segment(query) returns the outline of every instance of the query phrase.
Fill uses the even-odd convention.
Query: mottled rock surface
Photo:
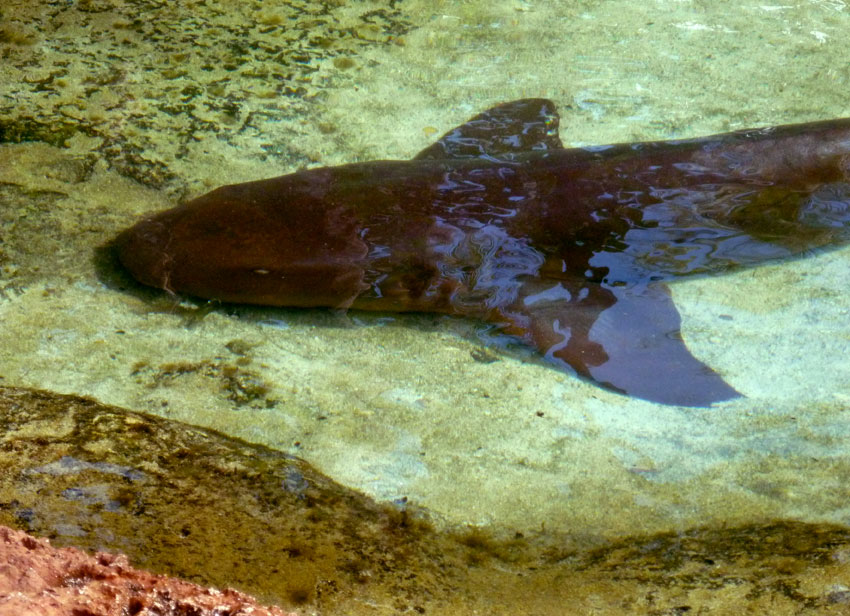
[[[124,616],[128,614],[146,614],[162,616],[286,616],[285,612],[275,607],[263,607],[250,597],[230,589],[223,591],[203,587],[177,579],[138,570],[131,567],[125,556],[100,553],[89,555],[77,549],[52,547],[48,540],[36,538],[0,525],[0,616]]]
[[[312,2],[308,0],[254,3],[219,0],[179,3],[146,0],[88,1],[61,3],[8,0],[0,11],[0,47],[3,51],[0,78],[0,142],[40,141],[62,146],[69,138],[85,136],[94,153],[79,160],[79,173],[85,175],[98,157],[103,157],[122,172],[148,185],[162,186],[176,178],[174,160],[204,157],[204,152],[195,150],[199,140],[226,139],[231,150],[255,145],[258,135],[266,141],[258,155],[307,163],[307,157],[296,147],[298,128],[293,126],[286,141],[273,139],[280,118],[304,117],[308,110],[301,100],[314,97],[329,74],[358,66],[357,53],[366,47],[397,42],[412,26],[408,17],[386,0]]]

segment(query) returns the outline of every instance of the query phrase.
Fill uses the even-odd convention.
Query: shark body
[[[222,187],[170,210],[148,217],[118,236],[116,244],[120,260],[138,281],[158,288],[226,302],[280,306],[450,313],[486,320],[535,346],[549,361],[617,392],[667,404],[706,406],[740,394],[688,350],[680,335],[681,320],[665,283],[683,276],[705,274],[792,256],[844,241],[850,220],[850,123],[848,119],[743,131],[695,139],[566,149],[560,142],[556,107],[546,99],[523,99],[496,106],[454,129],[409,161],[376,161],[305,170],[270,179]]]

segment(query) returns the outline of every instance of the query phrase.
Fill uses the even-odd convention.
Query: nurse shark
[[[558,134],[559,116],[551,100],[524,98],[493,107],[451,131],[409,161],[384,160],[302,170],[276,178],[225,186],[164,212],[147,217],[121,234],[115,243],[120,261],[139,282],[161,289],[224,302],[291,307],[317,307],[396,312],[436,312],[485,320],[536,347],[550,363],[616,392],[664,404],[706,406],[741,395],[718,374],[690,353],[680,334],[681,319],[666,284],[685,276],[707,274],[805,254],[813,249],[844,242],[850,217],[850,119],[747,130],[694,139],[564,149]]]

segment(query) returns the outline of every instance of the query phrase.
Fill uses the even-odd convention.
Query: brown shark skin
[[[455,129],[410,161],[378,161],[306,170],[271,179],[224,187],[143,220],[117,237],[118,258],[139,282],[164,290],[227,302],[298,307],[321,306],[383,311],[423,311],[462,315],[490,321],[537,347],[552,362],[620,393],[666,404],[704,406],[741,395],[690,353],[680,337],[680,318],[664,282],[684,275],[709,273],[797,255],[814,248],[843,242],[850,219],[850,119],[749,130],[690,140],[564,149],[557,134],[558,116],[551,101],[524,99],[497,106]]]

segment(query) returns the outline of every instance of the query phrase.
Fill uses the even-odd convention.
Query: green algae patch
[[[709,527],[619,539],[601,545],[581,547],[578,538],[542,532],[502,539],[474,527],[438,532],[428,520],[427,513],[406,502],[382,506],[353,490],[340,486],[297,458],[210,431],[98,403],[90,399],[17,388],[0,389],[0,522],[51,539],[55,545],[126,553],[135,566],[218,587],[234,587],[281,606],[321,614],[471,613],[510,614],[669,614],[702,613],[840,614],[850,603],[850,527],[782,521],[734,527]],[[248,351],[242,342],[230,346]]]

